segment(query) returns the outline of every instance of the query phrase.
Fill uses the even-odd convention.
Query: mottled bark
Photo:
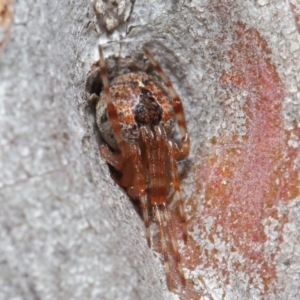
[[[104,48],[110,78],[130,70],[149,70],[142,48],[146,46],[162,65],[182,99],[192,143],[192,150],[188,161],[183,163],[182,188],[189,219],[188,228],[191,236],[187,247],[180,243],[184,270],[188,282],[187,289],[179,293],[181,299],[293,299],[299,292],[299,200],[300,78],[298,9],[295,1],[153,1],[116,1],[118,5],[102,5],[102,1],[97,1],[97,17],[90,1],[28,1],[14,1],[12,19],[8,37],[0,37],[0,48],[6,43],[0,57],[0,299],[179,299],[166,290],[164,270],[157,253],[147,247],[142,220],[124,192],[113,183],[106,165],[98,153],[98,137],[93,110],[86,102],[85,82],[92,65],[98,59],[97,45],[100,41]],[[0,31],[7,35],[9,24],[0,19]],[[0,18],[6,1],[0,0]],[[262,164],[261,173],[256,163]],[[246,183],[241,185],[241,175]]]

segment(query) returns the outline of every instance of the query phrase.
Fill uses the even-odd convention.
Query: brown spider
[[[172,184],[175,193],[175,197],[179,205],[180,216],[183,229],[183,239],[186,244],[187,236],[183,203],[180,193],[180,185],[177,166],[177,160],[185,157],[189,154],[190,144],[182,103],[166,75],[147,49],[143,49],[146,55],[164,82],[166,90],[150,76],[143,72],[135,73],[130,73],[116,77],[109,87],[102,48],[99,46],[101,77],[103,85],[103,90],[96,108],[97,124],[104,139],[112,150],[105,145],[100,146],[100,152],[103,159],[117,171],[122,174],[121,178],[114,176],[115,181],[126,190],[129,197],[141,200],[142,214],[146,229],[146,236],[149,247],[151,247],[148,206],[152,208],[159,229],[168,287],[172,289],[170,282],[170,266],[167,237],[168,237],[179,274],[183,285],[185,285],[185,279],[183,274],[171,217],[168,207],[168,193]],[[169,138],[175,124],[177,119],[181,136],[181,144],[179,145]]]

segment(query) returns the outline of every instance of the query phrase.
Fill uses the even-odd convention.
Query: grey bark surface
[[[13,22],[7,44],[0,58],[0,295],[0,299],[179,299],[176,295],[169,293],[166,289],[164,272],[159,260],[147,246],[142,221],[124,192],[112,181],[106,163],[99,157],[94,117],[85,99],[85,82],[92,63],[97,60],[97,43],[103,44],[106,56],[129,57],[134,61],[142,61],[142,46],[147,46],[170,75],[172,81],[183,101],[193,144],[190,159],[191,163],[203,141],[211,138],[222,124],[220,70],[227,67],[219,53],[217,37],[223,32],[225,20],[217,20],[214,14],[202,8],[207,6],[207,1],[154,1],[118,1],[126,6],[120,14],[112,14],[118,21],[109,22],[109,30],[116,25],[117,29],[108,33],[104,24],[98,25],[90,1],[40,1],[28,0],[14,2]],[[233,8],[232,16],[238,20],[243,19],[263,32],[270,45],[281,76],[288,81],[291,77],[295,85],[288,85],[287,99],[285,103],[285,120],[287,128],[294,119],[299,120],[299,63],[299,56],[294,49],[299,49],[299,35],[293,30],[294,24],[283,0],[265,4],[260,1],[244,1]],[[186,178],[182,184],[184,194],[189,195],[193,189],[192,178]],[[281,13],[282,23],[274,25],[270,20],[277,13]],[[273,36],[279,37],[283,31],[287,38],[278,46]],[[238,288],[232,296],[242,300]],[[291,284],[291,289],[297,289],[297,284]],[[293,45],[285,42],[293,39]],[[213,299],[222,299],[216,294]],[[299,239],[299,235],[295,234],[294,239]],[[115,69],[113,64],[108,69]]]
[[[89,31],[88,25],[91,9],[90,1],[16,1],[14,7],[14,23],[11,29],[9,41],[1,58],[0,69],[1,129],[0,195],[1,203],[0,216],[1,222],[0,261],[0,299],[162,299],[162,291],[156,276],[158,272],[154,259],[143,238],[142,222],[123,192],[112,183],[105,163],[100,160],[92,130],[83,114],[86,108],[84,97],[84,82],[93,59],[91,55],[97,43],[97,36]]]

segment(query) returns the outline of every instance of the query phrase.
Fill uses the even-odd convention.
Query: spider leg
[[[167,207],[166,204],[163,204],[162,207],[162,213],[166,222],[166,227],[169,235],[171,239],[171,242],[175,257],[179,274],[180,275],[183,286],[187,285],[186,284],[186,281],[182,271],[181,260],[180,255],[178,251],[178,245],[176,240],[175,237],[173,229],[173,223],[171,217],[170,212]]]
[[[148,178],[149,186],[149,190],[148,192],[151,205],[155,203],[160,204],[166,203],[167,199],[166,183],[166,147],[165,143],[166,135],[163,126],[155,126],[153,132],[149,126],[144,126],[140,128],[141,132],[142,140],[144,142],[147,160]]]
[[[155,138],[156,144],[155,142],[156,149],[152,152],[157,154],[156,160],[154,162],[156,166],[157,174],[157,188],[158,200],[156,200],[160,203],[166,203],[167,199],[167,195],[166,186],[167,185],[166,178],[166,152],[165,141],[167,137],[165,133],[164,127],[161,125],[159,125],[154,127]]]
[[[106,145],[102,145],[99,147],[99,151],[101,156],[105,161],[116,169],[116,170],[121,171],[121,170],[123,166],[123,160],[119,153],[113,153]]]
[[[180,215],[183,231],[183,239],[186,244],[187,240],[186,217],[185,215],[183,205],[183,201],[181,196],[180,187],[180,183],[178,173],[178,168],[176,159],[177,157],[178,149],[177,144],[173,142],[168,140],[166,132],[164,127],[160,125],[155,127],[156,136],[159,141],[160,139],[163,144],[160,145],[159,149],[165,149],[166,146],[167,148],[167,155],[169,159],[170,165],[170,171],[172,184],[175,191],[175,198],[177,202],[179,205],[179,209]],[[166,160],[166,157],[163,157],[163,160]],[[158,161],[159,165],[162,165],[159,163]],[[158,138],[161,137],[161,139]],[[166,184],[165,181],[164,184]]]
[[[143,171],[141,152],[140,149],[137,144],[134,144],[130,146],[130,151],[132,160],[135,170],[135,179],[136,187],[139,193],[139,198],[141,202],[143,218],[146,230],[146,237],[148,246],[151,247],[150,231],[149,224],[149,220],[148,205],[146,191],[145,181],[145,177]]]
[[[170,141],[166,141],[167,146],[168,150],[169,160],[170,158],[170,169],[172,184],[175,191],[175,198],[177,202],[179,205],[179,210],[183,231],[183,239],[186,244],[187,241],[187,233],[186,222],[186,218],[183,205],[183,202],[180,191],[180,183],[178,175],[178,170],[176,158],[177,146],[174,142]]]
[[[162,181],[161,174],[164,172],[162,162],[157,148],[157,142],[154,135],[149,126],[144,126],[140,128],[142,139],[145,145],[146,154],[147,158],[149,182],[149,199],[151,204],[158,202],[163,198],[163,193],[165,189],[165,184],[164,186]]]
[[[141,127],[142,138],[145,144],[148,162],[150,194],[150,200],[159,227],[161,244],[164,257],[167,280],[169,288],[171,287],[170,280],[170,266],[168,254],[168,250],[166,238],[166,233],[170,240],[176,263],[183,285],[185,285],[185,279],[183,275],[178,247],[174,234],[173,227],[170,214],[166,206],[167,199],[166,190],[166,161],[167,149],[166,145],[167,141],[167,135],[163,126],[159,125],[154,127],[154,134],[148,126]]]
[[[168,77],[162,69],[158,63],[147,49],[144,48],[144,51],[149,60],[159,74],[160,76],[163,80],[169,92],[169,94],[172,99],[172,103],[175,113],[181,136],[181,145],[177,154],[177,158],[180,159],[185,157],[188,156],[190,149],[190,140],[189,135],[187,129],[182,103],[178,95],[172,85]]]
[[[162,217],[161,217],[159,205],[156,202],[153,206],[154,213],[159,229],[160,233],[160,237],[162,249],[163,254],[164,258],[165,271],[167,280],[167,284],[170,290],[172,290],[170,274],[170,266],[168,254],[167,247],[166,239],[164,230],[163,221]]]
[[[146,154],[148,167],[149,197],[150,202],[153,209],[153,215],[154,215],[159,228],[160,236],[160,241],[164,258],[165,271],[167,280],[167,284],[170,290],[172,289],[171,284],[170,271],[170,267],[166,237],[165,232],[164,221],[164,215],[161,210],[161,206],[166,204],[166,191],[165,156],[165,147],[161,127],[156,125],[153,132],[148,125],[141,128],[141,133],[142,139],[145,145]]]
[[[115,138],[119,148],[121,151],[123,157],[129,157],[130,153],[128,145],[123,139],[122,134],[121,128],[118,117],[117,111],[111,99],[109,86],[107,74],[105,65],[105,61],[102,48],[99,44],[99,49],[101,73],[100,72],[103,85],[105,98],[106,99],[107,107],[107,111],[109,120],[114,133]]]

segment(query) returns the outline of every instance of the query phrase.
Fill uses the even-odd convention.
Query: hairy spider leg
[[[166,222],[166,228],[169,235],[171,239],[171,242],[176,261],[177,268],[183,285],[184,286],[186,285],[186,281],[184,276],[181,264],[181,258],[178,249],[178,245],[176,240],[175,237],[173,229],[173,224],[169,209],[167,208],[166,204],[162,204],[161,207],[162,214]]]
[[[142,126],[140,129],[142,141],[144,144],[148,174],[147,173],[148,181],[148,193],[150,204],[153,209],[156,204],[158,210],[158,205],[166,202],[166,192],[165,171],[164,167],[165,163],[163,160],[163,155],[162,151],[165,149],[159,147],[154,133],[149,126]],[[160,232],[161,242],[165,260],[165,266],[167,278],[167,281],[169,281],[168,277],[170,270],[165,237],[162,226],[162,223],[158,223],[160,228],[159,227]],[[158,211],[154,214],[158,222],[161,218]]]
[[[129,157],[130,153],[128,145],[123,139],[122,135],[121,128],[118,117],[117,111],[111,99],[109,86],[106,68],[105,65],[105,61],[102,48],[100,44],[98,48],[99,49],[100,61],[101,72],[100,72],[103,85],[105,98],[107,105],[107,110],[108,116],[116,141],[121,152],[123,157],[125,158]]]
[[[161,245],[164,258],[165,273],[166,275],[168,288],[171,290],[173,290],[171,283],[170,272],[170,266],[166,240],[163,223],[160,212],[159,204],[155,203],[154,203],[152,207],[153,207],[154,214],[159,228],[160,234]]]
[[[151,63],[159,74],[167,88],[169,93],[169,95],[172,99],[172,103],[175,113],[180,132],[181,136],[181,143],[179,151],[176,155],[177,159],[181,159],[189,155],[190,147],[190,140],[189,135],[187,129],[182,103],[178,95],[172,85],[168,77],[154,58],[148,50],[144,48],[144,52]]]
[[[123,175],[121,179],[119,179],[112,175],[112,176],[117,183],[124,188],[127,189],[127,193],[133,198],[138,197],[141,203],[143,219],[144,221],[146,232],[146,237],[148,246],[151,247],[150,233],[149,222],[148,203],[147,199],[143,169],[141,161],[141,154],[139,149],[137,145],[133,145],[130,149],[132,155],[131,160],[126,160],[118,153],[113,153],[107,146],[101,145],[99,150],[101,155],[105,160],[108,163],[113,166],[116,170],[120,171],[122,170]],[[132,168],[136,169],[135,170],[134,181],[134,189],[132,190],[128,189],[128,188],[132,182]]]
[[[145,182],[142,163],[142,159],[141,152],[137,144],[133,144],[130,148],[133,165],[135,169],[135,180],[139,194],[139,197],[141,202],[143,218],[146,230],[146,237],[148,246],[151,247],[150,231],[149,224],[148,202],[147,199]]]
[[[172,141],[166,141],[170,165],[170,171],[172,184],[175,191],[175,198],[177,202],[179,205],[179,210],[183,232],[183,239],[186,244],[188,236],[187,233],[186,220],[186,216],[184,210],[182,196],[181,198],[180,183],[178,173],[178,167],[176,157],[177,149],[177,144],[176,144]]]
[[[161,204],[162,203],[166,203],[167,196],[166,193],[166,187],[167,183],[166,180],[165,163],[163,150],[164,152],[166,148],[161,141],[161,135],[159,134],[156,136],[155,132],[151,130],[149,126],[144,126],[140,128],[142,139],[145,145],[145,151],[147,159],[148,178],[149,186],[149,199],[151,206],[155,203]]]
[[[114,153],[105,145],[101,145],[99,148],[100,153],[101,157],[105,158],[105,161],[116,169],[116,170],[121,171],[123,166],[124,159],[122,157],[119,153]]]
[[[175,158],[172,162],[172,158],[170,156],[170,150],[166,151],[168,144],[168,140],[167,135],[165,129],[162,125],[159,125],[154,127],[155,136],[158,143],[158,154],[159,152],[158,162],[159,166],[164,166],[161,168],[161,172],[160,177],[164,179],[162,185],[166,188],[166,172],[165,174],[166,167],[165,163],[168,159],[167,158],[171,159],[170,163],[171,173],[171,178],[177,175],[177,179],[178,177],[177,173],[172,175],[172,172],[177,172],[177,166]],[[166,204],[167,199],[166,195],[166,191],[164,191],[164,199],[162,199],[163,204],[162,205],[162,213],[164,218],[166,222],[166,228],[170,237],[173,250],[176,260],[177,267],[183,284],[185,287],[186,282],[182,271],[180,254],[179,254],[177,242],[174,235],[172,218]],[[183,203],[180,195],[180,191],[179,180],[178,183],[178,188],[175,192],[180,198],[179,202],[180,208],[180,212],[182,208]],[[186,227],[183,223],[183,232],[184,242],[186,242]],[[176,167],[174,170],[173,166],[174,162]],[[181,217],[181,222],[183,220]]]
[[[170,239],[171,245],[173,250],[177,268],[183,284],[184,286],[186,284],[181,265],[181,261],[177,243],[175,237],[170,214],[166,206],[167,204],[167,192],[166,188],[167,184],[166,163],[167,149],[167,136],[164,128],[162,125],[154,126],[154,131],[151,130],[149,126],[143,126],[141,129],[142,139],[145,144],[145,148],[149,173],[148,175],[149,179],[149,199],[152,207],[159,227],[161,244],[164,257],[167,280],[168,286],[171,287],[170,282],[170,273],[169,259],[167,249],[167,244],[165,231],[167,232]]]
[[[157,176],[153,179],[155,180],[156,178],[157,182],[156,184],[157,192],[157,199],[156,201],[160,203],[166,203],[167,197],[167,190],[166,169],[166,155],[165,157],[166,152],[165,141],[164,141],[162,133],[164,132],[163,126],[159,125],[154,127],[154,130],[155,148],[152,154],[156,154],[157,158],[154,160],[155,166],[156,164]],[[154,184],[155,186],[155,181]]]
[[[158,172],[159,164],[157,161],[158,157],[157,156],[157,151],[155,151],[155,139],[154,135],[149,126],[141,126],[140,131],[143,144],[144,142],[147,163],[148,175],[147,173],[148,181],[148,198],[150,202],[150,203],[152,207],[152,200],[153,198],[157,198],[161,181],[158,176],[158,173],[162,173],[159,170]],[[162,192],[165,187],[166,186],[162,187]]]

